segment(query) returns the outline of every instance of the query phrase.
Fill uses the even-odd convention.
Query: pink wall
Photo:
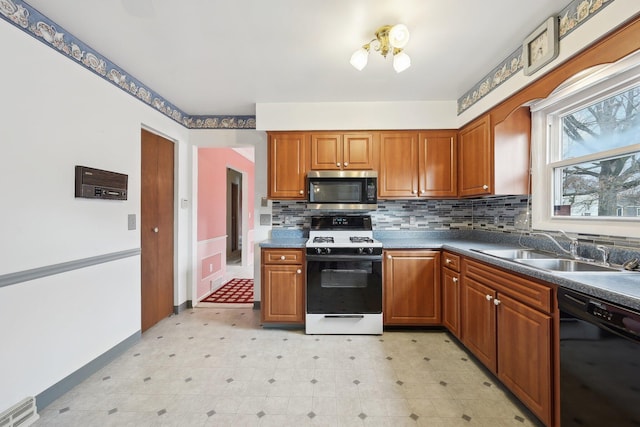
[[[248,229],[248,241],[243,243],[243,249],[252,253],[253,249],[254,179],[255,166],[253,162],[230,148],[198,148],[198,223],[197,228],[198,250],[198,271],[197,302],[211,291],[211,282],[216,281],[223,277],[226,267],[226,238],[226,220],[227,198],[226,193],[227,167],[231,168],[242,173],[247,185],[247,206],[243,206],[243,210],[249,212]],[[220,262],[208,262],[219,258]]]
[[[198,226],[197,235],[198,241],[206,240],[221,236],[226,234],[226,169],[229,167],[245,174],[248,186],[248,206],[244,207],[252,216],[254,211],[254,163],[230,148],[198,148]],[[253,230],[253,221],[250,217],[249,230]]]

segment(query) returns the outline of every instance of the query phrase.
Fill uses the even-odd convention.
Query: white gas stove
[[[306,244],[307,264],[306,321],[305,328],[306,334],[382,334],[383,325],[382,310],[382,243],[374,239],[370,216],[332,216],[312,217],[309,239]]]

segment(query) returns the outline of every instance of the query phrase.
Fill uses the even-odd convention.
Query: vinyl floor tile
[[[165,319],[144,333],[141,340],[112,362],[42,410],[35,427],[46,426],[181,426],[340,426],[351,427],[380,426],[497,426],[539,426],[538,422],[448,334],[440,331],[400,330],[387,331],[381,336],[305,335],[302,330],[265,328],[260,325],[259,312],[248,308],[227,309],[207,307],[191,309]]]

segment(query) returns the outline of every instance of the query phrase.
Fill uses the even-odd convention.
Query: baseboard
[[[191,300],[187,300],[178,306],[174,306],[173,309],[173,313],[176,315],[185,310],[191,308],[193,308]]]
[[[79,384],[104,367],[122,354],[141,339],[141,332],[140,330],[135,333],[93,360],[66,377],[56,383],[36,396],[36,402],[39,412],[74,387]]]

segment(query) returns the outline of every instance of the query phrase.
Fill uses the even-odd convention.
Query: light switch
[[[260,214],[260,225],[268,226],[271,225],[271,215],[269,214]]]
[[[136,230],[136,215],[134,214],[129,214],[128,217],[128,230]]]

